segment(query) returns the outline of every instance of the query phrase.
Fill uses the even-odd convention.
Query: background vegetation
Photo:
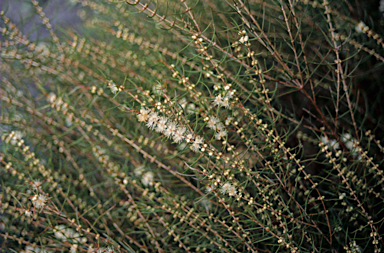
[[[19,1],[21,20],[7,4],[1,6],[1,145],[0,152],[1,190],[1,248],[6,252],[331,252],[379,252],[383,247],[383,204],[384,200],[383,149],[384,76],[383,1],[311,1],[307,0],[159,1],[132,0],[122,1],[75,0],[64,5],[83,20],[81,26],[63,28],[45,14],[49,1]]]

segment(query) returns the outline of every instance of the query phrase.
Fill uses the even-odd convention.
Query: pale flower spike
[[[146,122],[146,126],[153,130],[164,134],[168,138],[172,138],[176,143],[180,143],[184,140],[188,143],[192,142],[191,149],[195,152],[203,151],[206,149],[201,146],[204,144],[204,138],[199,136],[195,137],[193,133],[186,130],[186,128],[182,126],[178,126],[178,124],[169,120],[167,117],[159,116],[157,112],[152,112],[146,108],[141,108],[140,112],[138,115],[139,122]],[[224,129],[224,124],[220,123],[218,119],[214,117],[210,117],[208,124],[213,129],[220,129],[219,136],[225,136],[226,132]]]

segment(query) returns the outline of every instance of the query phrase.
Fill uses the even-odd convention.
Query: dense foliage
[[[20,1],[24,15],[21,23],[7,15],[6,4],[1,7],[1,135],[0,164],[1,178],[1,247],[7,252],[309,252],[379,252],[383,248],[384,150],[380,142],[383,138],[384,50],[382,13],[384,4],[354,1],[240,0],[228,1],[210,0],[194,1],[190,0],[128,1],[73,0],[69,3],[83,19],[83,26],[75,29],[54,27],[44,11],[46,1]],[[35,29],[27,31],[22,28],[29,22],[34,22]],[[49,33],[42,37],[42,29]]]

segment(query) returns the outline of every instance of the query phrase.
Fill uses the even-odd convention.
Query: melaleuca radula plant
[[[1,11],[1,147],[0,151],[1,177],[1,247],[7,252],[378,252],[384,247],[383,234],[384,179],[383,168],[383,113],[384,47],[381,5],[355,1],[302,0],[164,1],[129,0],[124,1],[73,0],[67,3],[83,20],[81,26],[61,28],[55,25],[56,16],[46,14],[49,1],[19,1],[22,19],[11,14],[5,4]],[[34,30],[23,29],[28,22],[34,22]]]

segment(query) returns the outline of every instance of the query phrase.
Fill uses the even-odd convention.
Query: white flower
[[[173,138],[176,143],[180,143],[183,139],[184,138],[183,134],[186,132],[186,128],[184,127],[178,127],[173,137]]]
[[[349,150],[353,150],[354,148],[355,143],[357,143],[357,140],[353,138],[352,138],[351,134],[347,133],[342,135],[341,134],[341,139],[342,141]]]
[[[215,97],[214,101],[214,105],[217,106],[221,106],[223,102],[223,99],[221,95],[219,93],[219,95]]]
[[[248,41],[249,37],[246,35],[244,36],[242,36],[239,41],[242,43],[244,43]]]
[[[344,143],[345,142],[348,140],[352,138],[351,134],[347,133],[341,135],[341,139]]]
[[[235,187],[231,185],[227,191],[228,191],[229,196],[235,196],[237,193],[237,191]]]
[[[31,217],[32,215],[32,214],[31,210],[27,209],[27,211],[26,209],[24,213],[26,217]]]
[[[350,248],[350,252],[353,253],[357,253],[362,252],[361,247],[356,244],[356,241],[353,241],[349,243]]]
[[[152,172],[148,171],[150,172],[146,172],[142,177],[142,183],[146,186],[150,185],[152,184],[154,180],[154,176]]]
[[[228,193],[226,192],[229,191],[232,186],[228,181],[227,183],[226,183],[222,186],[220,190],[222,194]]]
[[[361,33],[366,31],[370,29],[365,25],[364,21],[363,23],[361,20],[355,28],[358,33]]]
[[[195,142],[199,144],[203,144],[204,142],[204,138],[200,137],[201,136],[196,136]]]
[[[359,148],[356,149],[356,146],[358,143],[359,142],[348,133],[341,135],[341,139],[345,145],[351,152],[354,158],[356,158],[359,160],[363,159],[362,158],[359,151]]]
[[[201,146],[197,143],[196,144],[196,140],[191,146],[191,148],[190,146],[191,150],[195,151],[193,152],[198,152],[200,150]]]
[[[21,252],[28,253],[49,253],[53,251],[48,251],[46,250],[35,246],[27,245],[24,250],[24,251]]]
[[[148,120],[146,125],[148,125],[146,126],[150,128],[154,129],[152,128],[156,127],[157,122],[159,118],[158,114],[155,112],[153,112],[149,114]]]
[[[12,132],[11,134],[13,133],[13,135],[11,139],[10,138],[10,142],[12,145],[16,145],[21,139],[22,141],[23,135],[20,131],[14,131],[16,132]]]
[[[106,248],[102,248],[98,250],[97,249],[97,253],[114,253],[115,251],[112,247],[108,247]]]
[[[35,191],[36,189],[36,192],[39,188],[40,190],[41,185],[41,181],[39,180],[34,180],[32,183],[32,185]]]
[[[339,142],[338,144],[337,140],[332,139],[332,141],[331,139],[329,145],[335,149],[339,149]]]
[[[135,167],[134,174],[137,176],[141,176],[143,174],[144,170],[144,166],[142,164],[140,167],[139,165],[136,169]]]
[[[228,126],[233,119],[233,117],[228,117],[225,122],[225,126],[226,124]]]
[[[52,104],[55,102],[57,97],[55,93],[51,92],[48,96],[47,101]]]
[[[109,87],[112,93],[115,94],[118,92],[118,89],[116,85],[115,84],[111,84]]]
[[[220,131],[215,134],[215,138],[218,140],[220,140],[226,136],[227,134],[228,133],[224,130],[222,130]]]
[[[183,97],[178,103],[180,104],[183,109],[184,110],[187,105],[187,101],[186,98]]]
[[[47,197],[43,195],[39,194],[40,195],[35,195],[32,199],[32,201],[35,207],[39,209],[40,208],[44,207],[46,203],[47,199]]]
[[[214,90],[219,90],[221,88],[219,84],[215,84],[214,86]],[[220,95],[219,95],[220,97],[222,96]]]
[[[54,230],[54,234],[57,239],[61,240],[66,241],[67,239],[64,233],[65,229],[65,226],[63,225],[58,225],[60,226],[55,226],[53,232]]]
[[[115,83],[111,80],[109,80],[108,83],[108,85],[110,89],[113,94],[116,94],[119,90]]]
[[[62,105],[64,104],[62,98],[57,98],[56,94],[52,92],[48,95],[47,101],[51,104],[52,109],[55,105],[58,108]]]
[[[331,148],[335,149],[339,149],[339,143],[335,140],[334,139],[330,140],[328,137],[324,136],[322,136],[321,139],[322,142],[330,148],[333,149]]]
[[[159,132],[163,132],[165,131],[167,126],[166,127],[166,123],[168,119],[165,117],[160,117],[160,118],[157,124],[156,131]]]
[[[227,98],[228,100],[232,98],[233,98],[234,92],[235,91],[228,91],[224,98],[224,99]]]
[[[87,238],[85,237],[81,237],[79,233],[77,233],[74,229],[68,228],[67,228],[63,225],[57,225],[59,226],[55,226],[53,230],[54,234],[57,239],[65,242],[70,241],[71,241],[75,244],[71,245],[70,252],[77,252],[78,244],[84,244],[87,242]]]
[[[185,139],[187,143],[188,141],[188,143],[193,141],[194,139],[194,137],[192,133],[191,132],[187,132],[185,135]]]
[[[226,108],[230,107],[229,106],[229,100],[226,96],[223,100],[223,101],[221,105]]]
[[[145,108],[141,108],[140,112],[141,113],[137,115],[138,117],[139,122],[145,122],[148,118],[148,116],[150,112],[150,110]]]
[[[198,152],[199,151],[201,147],[200,145],[204,143],[204,139],[202,137],[198,136],[195,139],[194,143],[191,145],[191,149],[195,152]]]
[[[176,132],[177,124],[173,122],[170,122],[167,127],[167,128],[164,133],[168,138],[169,138],[175,134]]]
[[[221,122],[216,125],[216,129],[217,131],[221,131],[224,130],[224,126]]]
[[[197,136],[195,140],[191,146],[191,149],[196,152],[198,152],[199,151],[201,147],[200,145],[203,144],[204,139],[199,136]]]
[[[207,193],[209,193],[216,189],[216,186],[214,185],[207,185],[206,192]]]
[[[216,125],[219,121],[218,119],[212,116],[211,116],[208,121],[207,126],[212,129],[215,130],[216,130]]]

